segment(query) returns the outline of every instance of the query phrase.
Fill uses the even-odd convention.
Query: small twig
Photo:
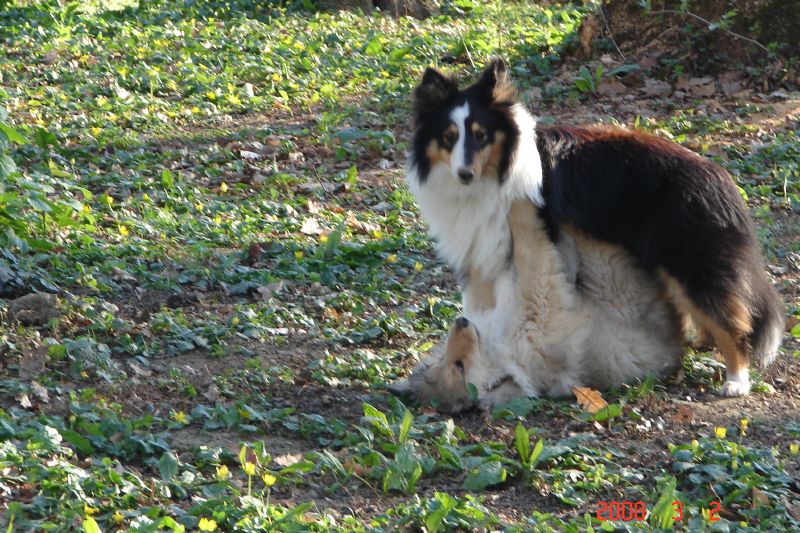
[[[659,42],[659,40],[667,34],[676,30],[676,27],[669,27],[666,29],[639,50],[640,53],[648,49],[652,46]]]
[[[649,15],[670,14],[681,15],[685,15],[700,21],[708,25],[712,25],[712,22],[701,17],[691,12],[666,9],[667,10],[652,11],[648,12]],[[770,50],[762,44],[757,41],[724,28],[720,27],[722,31],[732,36],[754,44],[769,54],[773,54]]]
[[[477,68],[476,67],[475,64],[471,55],[467,44],[462,34],[461,38],[469,61],[473,69]]]
[[[331,193],[325,189],[323,181],[316,168],[317,167],[312,167],[312,170],[316,179],[320,186],[323,192],[323,196],[328,197],[331,202],[336,203],[336,197]]]
[[[626,60],[625,56],[614,39],[606,18],[604,12],[602,4],[599,9],[602,19],[603,19],[603,23],[610,39],[623,61]]]

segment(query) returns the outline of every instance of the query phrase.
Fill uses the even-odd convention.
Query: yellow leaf
[[[609,404],[602,398],[601,393],[589,387],[572,387],[572,391],[576,398],[579,406],[586,412],[593,414],[604,408]]]
[[[205,518],[201,518],[198,524],[198,529],[201,531],[207,531],[209,532],[217,530],[217,524],[215,520]]]

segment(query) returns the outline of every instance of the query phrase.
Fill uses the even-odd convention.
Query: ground
[[[285,10],[261,3],[99,3],[80,8],[31,4],[1,11],[0,118],[0,288],[6,322],[0,329],[0,524],[8,530],[368,530],[636,530],[674,527],[686,531],[754,529],[782,531],[800,527],[800,327],[800,93],[755,83],[757,67],[705,79],[684,76],[678,65],[649,52],[637,58],[598,50],[591,59],[573,59],[579,23],[592,6],[457,2],[427,21],[345,12],[314,14],[295,4]],[[488,58],[504,55],[525,101],[542,121],[624,124],[663,135],[723,164],[737,181],[756,221],[770,273],[787,306],[787,330],[779,359],[766,370],[753,369],[754,393],[747,398],[721,399],[715,393],[724,373],[713,352],[688,350],[681,374],[602,393],[612,408],[600,415],[584,412],[574,401],[521,400],[487,413],[472,411],[453,418],[395,398],[385,389],[437,343],[460,310],[453,275],[437,260],[405,182],[405,152],[410,135],[409,94],[425,66],[436,65],[467,80]],[[641,501],[650,514],[607,523],[602,501]]]

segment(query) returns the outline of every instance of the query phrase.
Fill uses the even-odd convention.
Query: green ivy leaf
[[[74,446],[82,455],[90,456],[94,454],[95,450],[90,441],[83,436],[76,432],[68,429],[62,429],[60,432],[64,440]]]
[[[500,484],[506,481],[507,471],[499,461],[489,461],[482,464],[477,468],[471,471],[467,476],[464,482],[464,488],[467,490],[482,490],[487,487]]]
[[[171,481],[177,473],[179,464],[178,459],[174,452],[169,451],[162,454],[158,464],[159,471],[161,476],[164,481]]]
[[[18,144],[27,144],[30,142],[15,129],[8,125],[0,121],[0,131],[7,137],[9,141],[14,142]]]

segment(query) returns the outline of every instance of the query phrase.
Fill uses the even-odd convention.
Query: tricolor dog
[[[559,248],[579,292],[583,273],[575,268],[574,234],[621,247],[635,260],[636,266],[653,277],[686,322],[690,321],[707,338],[712,340],[724,357],[728,373],[720,394],[727,396],[745,395],[750,391],[749,368],[751,361],[770,362],[777,354],[784,326],[784,308],[766,273],[751,218],[733,180],[724,169],[677,144],[642,132],[606,127],[541,126],[517,99],[501,59],[490,63],[478,81],[461,90],[456,80],[428,68],[414,94],[415,129],[410,156],[408,181],[442,257],[460,278],[465,314],[482,335],[503,337],[513,317],[510,302],[518,289],[511,274],[512,241],[507,219],[512,200],[530,198],[550,240]]]
[[[467,385],[475,385],[478,404],[484,409],[516,397],[569,396],[574,385],[603,389],[642,379],[649,375],[664,375],[679,366],[683,349],[678,316],[654,276],[640,269],[631,255],[619,246],[600,242],[577,233],[571,235],[575,251],[569,267],[564,256],[550,239],[533,203],[529,199],[515,200],[509,209],[508,224],[513,244],[509,270],[515,288],[510,299],[497,305],[509,318],[504,332],[485,336],[476,325],[463,316],[455,322],[444,346],[420,363],[408,379],[396,382],[392,387],[395,392],[412,394],[423,400],[436,400],[438,409],[455,413],[469,407],[474,402]],[[581,273],[580,291],[573,277],[573,268]]]

